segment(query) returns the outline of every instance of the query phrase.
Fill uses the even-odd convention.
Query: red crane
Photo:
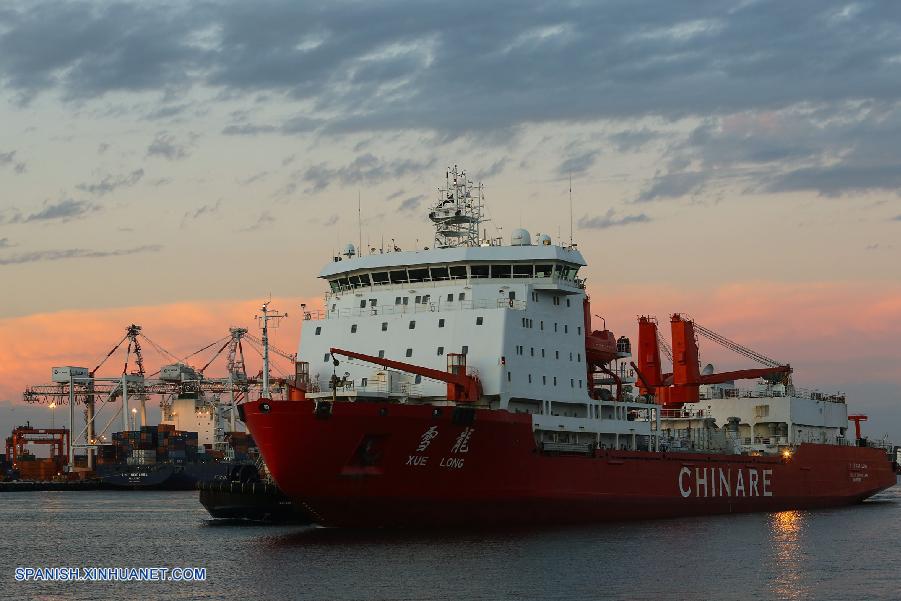
[[[868,421],[868,417],[866,415],[858,414],[848,415],[848,420],[855,422],[855,430],[856,440],[861,440],[861,428],[860,423],[864,421]]]
[[[677,313],[671,316],[673,374],[663,374],[660,366],[659,345],[656,319],[642,316],[639,320],[638,366],[634,366],[641,380],[641,393],[655,393],[658,403],[677,409],[685,403],[699,401],[699,385],[717,384],[740,379],[755,379],[781,375],[788,376],[792,371],[791,367],[741,345]],[[697,333],[744,356],[767,366],[762,368],[739,370],[710,374],[700,374]]]
[[[447,400],[461,402],[474,402],[479,400],[482,395],[481,383],[478,378],[466,373],[466,355],[454,353],[447,353],[447,371],[443,371],[412,364],[336,348],[330,348],[331,355],[339,355],[418,375],[447,383]]]

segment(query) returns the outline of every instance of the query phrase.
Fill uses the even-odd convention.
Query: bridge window
[[[369,301],[370,307],[376,307],[378,303],[378,300],[375,298],[370,298]]]
[[[407,348],[406,351],[405,356],[408,357],[412,357],[413,351],[413,349],[411,348]]]
[[[417,282],[428,281],[430,280],[428,268],[419,268],[415,269],[408,269],[409,277],[409,282],[413,283]]]
[[[407,283],[408,279],[406,270],[395,270],[390,272],[390,283]]]
[[[467,266],[463,265],[450,266],[449,271],[451,279],[467,279]]]
[[[441,281],[449,279],[449,271],[447,267],[430,267],[430,274],[432,281]]]
[[[369,286],[371,285],[370,281],[370,277],[368,273],[359,274],[360,286]]]
[[[512,274],[512,270],[511,265],[491,265],[491,278],[510,278]]]
[[[553,273],[553,266],[549,264],[540,264],[535,266],[535,277],[540,278],[550,278]]]
[[[513,264],[513,278],[529,278],[533,277],[533,266],[530,264]]]
[[[490,269],[488,265],[470,265],[470,273],[472,278],[488,278],[490,273]]]
[[[389,283],[390,279],[387,271],[383,272],[373,272],[372,277],[373,283],[377,285],[381,285]]]
[[[315,330],[315,335],[317,335],[317,336],[321,334],[322,327],[321,326],[317,326]]]
[[[350,332],[352,333],[356,333],[357,331],[357,324],[353,324],[351,327]]]

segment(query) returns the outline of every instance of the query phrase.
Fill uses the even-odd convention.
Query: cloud
[[[0,169],[12,164],[15,174],[21,174],[27,171],[27,165],[26,163],[15,160],[16,150],[5,152],[0,152]]]
[[[30,252],[0,257],[0,266],[14,265],[71,259],[116,257],[160,251],[163,247],[159,245],[146,245],[132,248],[107,251],[101,251],[81,249],[47,250]]]
[[[215,203],[209,204],[205,204],[196,209],[185,212],[182,221],[182,228],[186,224],[187,220],[196,220],[202,217],[209,216],[218,213],[222,203],[222,199],[218,199]]]
[[[270,174],[269,171],[260,171],[242,180],[237,181],[239,184],[244,186],[252,184],[263,180]]]
[[[647,144],[660,138],[662,134],[644,127],[639,129],[620,131],[609,136],[610,140],[618,152],[634,152],[643,149]]]
[[[13,247],[16,244],[11,243],[7,237],[3,237],[5,238],[0,238],[0,249],[4,249]]]
[[[675,172],[673,173],[659,174],[652,179],[636,198],[636,202],[646,202],[669,198],[676,198],[691,194],[698,194],[703,188],[710,176],[703,172]]]
[[[851,13],[840,0],[789,3],[770,0],[742,3],[727,11],[715,2],[666,3],[641,11],[625,0],[554,6],[503,1],[490,6],[471,0],[453,4],[407,0],[368,5],[333,3],[323,6],[271,0],[252,6],[236,0],[216,4],[188,3],[163,9],[142,5],[30,2],[6,9],[0,41],[0,77],[26,100],[53,89],[70,99],[98,98],[113,92],[150,90],[183,93],[194,88],[213,88],[230,95],[279,94],[310,107],[306,128],[322,121],[330,131],[405,129],[483,133],[531,123],[629,118],[656,115],[671,120],[691,116],[725,115],[752,109],[777,109],[795,105],[896,98],[901,90],[901,40],[895,33],[897,10],[891,3],[863,2]],[[479,21],[464,28],[446,26],[468,13],[479,13]],[[458,73],[465,66],[465,85],[447,86],[447,73]]]
[[[605,229],[633,224],[644,223],[650,222],[651,218],[644,213],[628,215],[617,217],[615,209],[611,208],[604,215],[592,217],[584,216],[578,220],[578,226],[582,229]]]
[[[398,208],[398,212],[405,212],[410,213],[416,210],[427,197],[424,195],[418,195],[407,198],[401,202]]]
[[[313,165],[299,173],[300,179],[311,185],[308,191],[313,192],[322,191],[332,183],[337,181],[343,185],[353,185],[377,183],[390,179],[402,178],[407,175],[420,172],[429,168],[436,163],[435,157],[421,160],[403,159],[383,160],[370,153],[357,156],[350,164],[339,167],[332,167],[324,163]]]
[[[237,230],[240,232],[250,232],[262,229],[276,222],[276,219],[267,211],[263,211],[254,223],[244,228]]]
[[[144,176],[144,169],[137,169],[126,175],[116,177],[112,176],[107,176],[97,183],[87,184],[78,184],[76,188],[83,191],[97,196],[101,196],[113,192],[119,188],[135,186]]]
[[[110,148],[110,144],[103,142],[98,145],[97,153],[102,155],[103,154]]]
[[[901,214],[899,214],[891,219],[891,221],[901,221]]]
[[[333,214],[328,217],[322,221],[322,226],[329,227],[338,223],[339,219],[340,219],[338,214]]]
[[[578,175],[583,173],[589,169],[594,163],[599,153],[597,150],[591,150],[568,158],[562,161],[558,166],[556,170],[559,176],[564,177],[571,175]]]
[[[173,161],[182,159],[188,157],[189,153],[186,145],[177,143],[175,136],[165,132],[161,132],[156,135],[154,139],[147,148],[147,156],[158,156]]]
[[[51,221],[58,220],[66,222],[83,217],[93,212],[99,211],[100,207],[87,201],[81,200],[65,199],[55,203],[45,204],[44,208],[37,212],[32,213],[23,219],[16,219],[27,223],[32,222]]]
[[[498,176],[505,168],[509,162],[509,157],[505,157],[498,160],[493,163],[486,169],[477,172],[475,176],[476,180],[480,181],[489,179]]]

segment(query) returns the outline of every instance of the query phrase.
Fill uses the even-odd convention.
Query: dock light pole
[[[271,399],[270,387],[269,364],[270,364],[269,353],[268,325],[270,320],[276,320],[274,327],[277,327],[278,319],[289,316],[286,314],[281,314],[275,311],[269,311],[268,304],[272,301],[268,301],[262,305],[261,311],[262,315],[258,315],[257,318],[261,322],[262,332],[263,362],[263,369],[262,398]]]
[[[68,467],[67,471],[74,474],[75,468],[74,445],[73,435],[75,420],[75,400],[74,377],[70,369],[69,378],[69,411],[70,415],[69,426],[69,436],[67,437],[68,453]]]

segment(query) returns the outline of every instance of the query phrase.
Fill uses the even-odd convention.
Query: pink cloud
[[[133,322],[139,324],[150,339],[177,357],[184,357],[213,341],[227,336],[229,326],[245,326],[250,333],[259,337],[259,331],[254,318],[261,304],[258,300],[223,300],[207,302],[187,302],[153,306],[140,306],[98,310],[71,310],[25,316],[0,320],[0,399],[19,400],[26,386],[49,382],[51,366],[60,365],[78,365],[92,369],[125,334],[126,327]],[[321,299],[275,298],[271,306],[289,314],[280,327],[272,332],[271,339],[274,345],[289,353],[296,352],[301,320],[299,304],[305,302],[312,307],[321,305]],[[151,373],[173,359],[161,355],[146,341],[141,340],[147,373]],[[106,362],[98,374],[112,376],[121,373],[125,355],[124,346]],[[245,348],[248,372],[259,372],[261,361],[248,343]],[[216,346],[190,359],[192,364],[200,368],[214,355]],[[220,357],[207,371],[211,375],[225,373],[224,357]],[[134,365],[132,356],[129,370]]]

